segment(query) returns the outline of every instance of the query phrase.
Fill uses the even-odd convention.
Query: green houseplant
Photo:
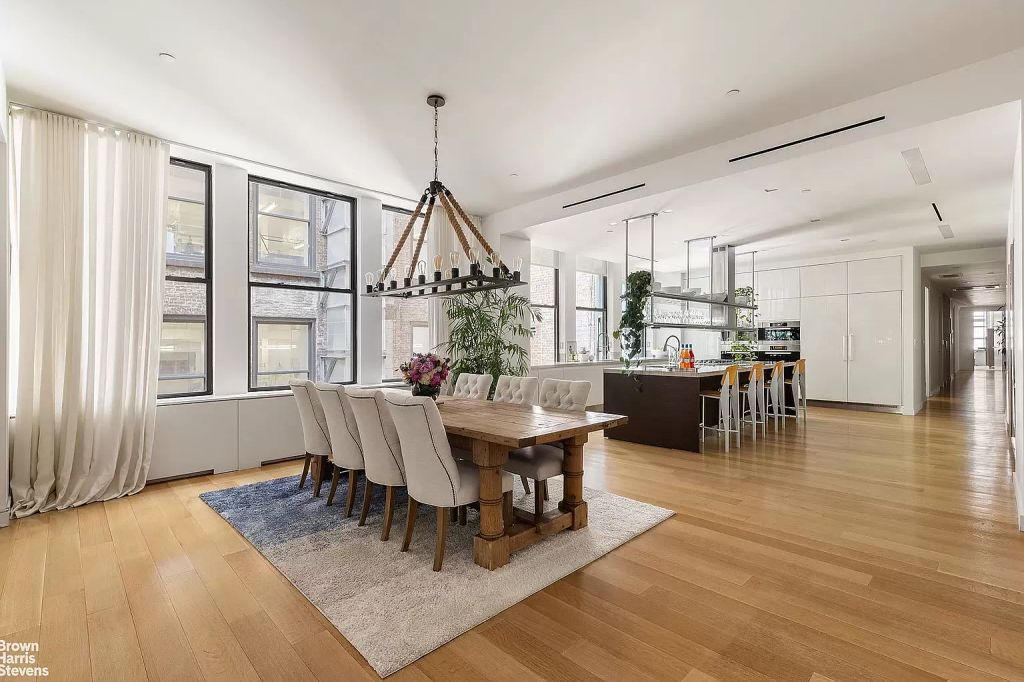
[[[634,360],[642,353],[645,333],[647,327],[645,318],[647,304],[651,295],[652,278],[650,271],[636,271],[628,275],[625,279],[625,294],[623,298],[622,313],[619,328],[613,332],[613,337],[619,340],[623,351],[621,359],[626,369],[630,369]]]
[[[514,340],[533,337],[532,323],[542,319],[524,296],[501,290],[489,290],[447,297],[443,301],[443,308],[450,325],[449,340],[439,345],[452,359],[452,383],[461,373],[490,374],[494,379],[491,388],[492,393],[499,375],[523,376],[530,370],[528,350]]]
[[[735,331],[730,347],[730,351],[736,361],[751,361],[756,358],[755,349],[755,340],[751,335],[750,331],[741,330]],[[736,327],[753,326],[754,310],[736,308]],[[753,286],[735,288],[734,293],[734,301],[746,300],[751,305],[756,305]]]

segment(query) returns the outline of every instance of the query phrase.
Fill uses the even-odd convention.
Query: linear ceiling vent
[[[813,135],[742,155],[734,158],[729,159],[729,163],[743,160],[765,154],[833,135],[882,121],[885,120],[885,116],[879,116],[877,117]]]
[[[943,239],[950,239],[954,238],[953,232],[950,226],[946,224],[941,224],[937,226],[940,233]]]
[[[920,148],[915,148],[906,150],[901,153],[906,164],[907,168],[915,183],[920,186],[932,183],[932,181],[921,152]]]
[[[562,208],[566,209],[615,195],[645,187],[646,183],[641,183],[636,185],[624,188],[589,198],[564,205]]]
[[[961,275],[957,273],[953,273],[949,274],[943,274],[939,275],[940,280],[941,279],[957,279],[961,277]]]

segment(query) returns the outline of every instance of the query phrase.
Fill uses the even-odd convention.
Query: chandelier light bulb
[[[433,263],[435,271],[441,271],[443,264],[443,260],[442,255],[438,254],[433,257]]]
[[[523,261],[523,257],[516,257],[513,264],[514,266],[514,270],[520,272],[522,271]]]
[[[366,272],[365,275],[365,284],[371,287],[374,281],[374,273],[372,272]]]
[[[419,275],[425,275],[426,269],[426,263],[424,260],[420,260],[416,266],[416,270]]]
[[[452,251],[449,255],[450,264],[452,268],[458,268],[459,266],[460,258],[458,252]]]

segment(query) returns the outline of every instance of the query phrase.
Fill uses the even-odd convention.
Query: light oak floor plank
[[[586,449],[586,485],[671,508],[679,515],[468,632],[391,677],[396,682],[465,679],[669,679],[690,682],[781,679],[1024,680],[1024,539],[1018,531],[1003,416],[1003,374],[983,371],[962,375],[915,417],[814,407],[806,424],[793,423],[725,454],[712,437],[703,454],[652,448],[591,436]],[[41,657],[58,679],[129,680],[271,679],[376,680],[363,658],[284,577],[197,496],[204,492],[298,473],[301,463],[292,463],[150,486],[134,497],[16,520],[0,531],[0,638],[41,642]]]

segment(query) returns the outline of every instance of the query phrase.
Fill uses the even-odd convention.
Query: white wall
[[[1024,423],[1024,314],[1024,255],[1021,250],[1024,245],[1024,220],[1021,215],[1024,210],[1024,191],[1022,187],[1024,172],[1022,168],[1022,145],[1024,141],[1024,132],[1019,129],[1015,154],[1013,179],[1012,183],[1007,242],[1008,256],[1012,248],[1012,305],[1008,307],[1009,318],[1007,322],[1009,340],[1012,345],[1014,384],[1012,388],[1012,405],[1015,429],[1011,442],[1014,447],[1015,464],[1014,481],[1020,530],[1024,531],[1024,455],[1021,451],[1022,443],[1018,435]]]
[[[8,117],[8,104],[3,66],[0,61],[0,134],[0,445],[0,527],[8,525],[9,519],[8,482],[9,462],[9,430],[10,420],[6,417],[9,413],[8,400],[9,390],[7,349],[9,348],[8,337],[9,245],[8,206],[7,194],[8,182],[8,142],[9,138]]]
[[[944,362],[943,355],[947,351],[942,332],[943,302],[945,295],[942,290],[932,285],[923,287],[928,289],[928,317],[926,330],[928,361],[926,391],[928,397],[937,393],[945,382],[943,371]]]

